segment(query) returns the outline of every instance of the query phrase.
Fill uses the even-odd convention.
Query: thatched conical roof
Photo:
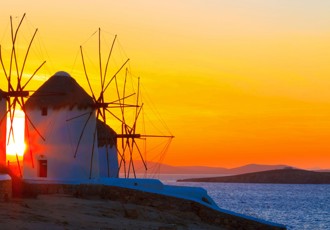
[[[91,107],[93,104],[93,100],[83,88],[66,72],[60,71],[55,74],[51,77],[36,91],[30,97],[25,103],[26,109],[39,109],[47,107],[47,108],[60,109],[66,107],[71,108],[76,107],[82,109],[82,108]]]

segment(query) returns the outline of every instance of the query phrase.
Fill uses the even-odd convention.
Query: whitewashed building
[[[57,72],[36,91],[30,97],[26,102],[26,113],[34,126],[28,124],[26,135],[26,141],[27,147],[23,161],[23,179],[51,180],[70,181],[100,178],[100,165],[102,169],[105,163],[103,159],[107,159],[103,154],[104,145],[99,145],[102,141],[98,139],[97,134],[94,139],[94,133],[104,129],[100,128],[103,124],[96,121],[95,109],[93,100],[77,82],[67,72]],[[108,158],[114,165],[118,165],[117,151],[112,158]],[[107,137],[109,134],[102,135],[100,132],[99,137]],[[117,173],[110,176],[116,177]],[[117,149],[114,145],[112,149]],[[115,136],[111,138],[115,140]]]
[[[100,177],[102,178],[109,177],[114,178],[118,177],[118,172],[119,174],[118,167],[119,167],[118,162],[116,135],[115,131],[101,121],[99,119],[97,122],[98,145],[99,167]]]

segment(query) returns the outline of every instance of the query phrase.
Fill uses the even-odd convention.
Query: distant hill
[[[258,172],[270,170],[281,169],[288,168],[292,168],[291,166],[285,165],[267,165],[253,164],[250,164],[239,167],[233,168],[227,170],[228,173],[226,174],[232,174],[232,175],[248,173],[254,172]]]
[[[311,171],[322,172],[330,172],[330,169],[323,169],[319,170],[313,170]]]
[[[165,164],[161,164],[153,162],[147,162],[148,171],[153,173],[168,174],[215,174],[220,175],[224,174],[229,175],[233,175],[253,172],[257,172],[277,169],[281,169],[286,168],[291,166],[283,165],[268,165],[250,164],[239,167],[231,168],[216,167],[200,166],[173,166]],[[144,173],[144,168],[141,161],[135,161],[135,168],[137,173]]]
[[[178,180],[178,182],[213,182],[236,183],[262,183],[285,184],[330,184],[330,172],[318,172],[296,169],[289,168],[285,169],[281,169],[265,171],[261,172],[249,173],[231,176],[218,177],[198,178],[186,179],[182,180]]]

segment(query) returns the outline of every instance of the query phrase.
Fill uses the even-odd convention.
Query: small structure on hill
[[[35,127],[28,127],[26,131],[27,147],[24,157],[23,164],[23,179],[39,179],[69,181],[91,179],[100,177],[100,165],[102,170],[108,162],[113,162],[112,164],[115,168],[112,172],[111,177],[116,177],[118,173],[118,163],[115,142],[115,134],[112,129],[96,119],[93,100],[77,82],[67,72],[57,72],[36,91],[30,97],[26,102],[26,113],[33,123]],[[104,155],[104,149],[105,143],[112,144],[111,157],[107,159]],[[110,138],[112,141],[103,142],[104,138]]]

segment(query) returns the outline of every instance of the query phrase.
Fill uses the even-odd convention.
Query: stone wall
[[[7,201],[12,197],[12,181],[11,179],[5,180],[0,180],[0,202]]]
[[[153,193],[113,186],[95,185],[70,185],[48,184],[29,184],[25,183],[23,187],[24,195],[32,197],[36,196],[39,194],[48,194],[59,193],[70,194],[79,198],[99,198],[126,203],[131,203],[139,205],[148,206],[161,210],[175,210],[181,212],[193,212],[204,222],[229,229],[242,230],[276,230],[285,229],[285,228],[273,226],[268,224],[256,221],[239,216],[233,215],[215,210],[193,201]]]

